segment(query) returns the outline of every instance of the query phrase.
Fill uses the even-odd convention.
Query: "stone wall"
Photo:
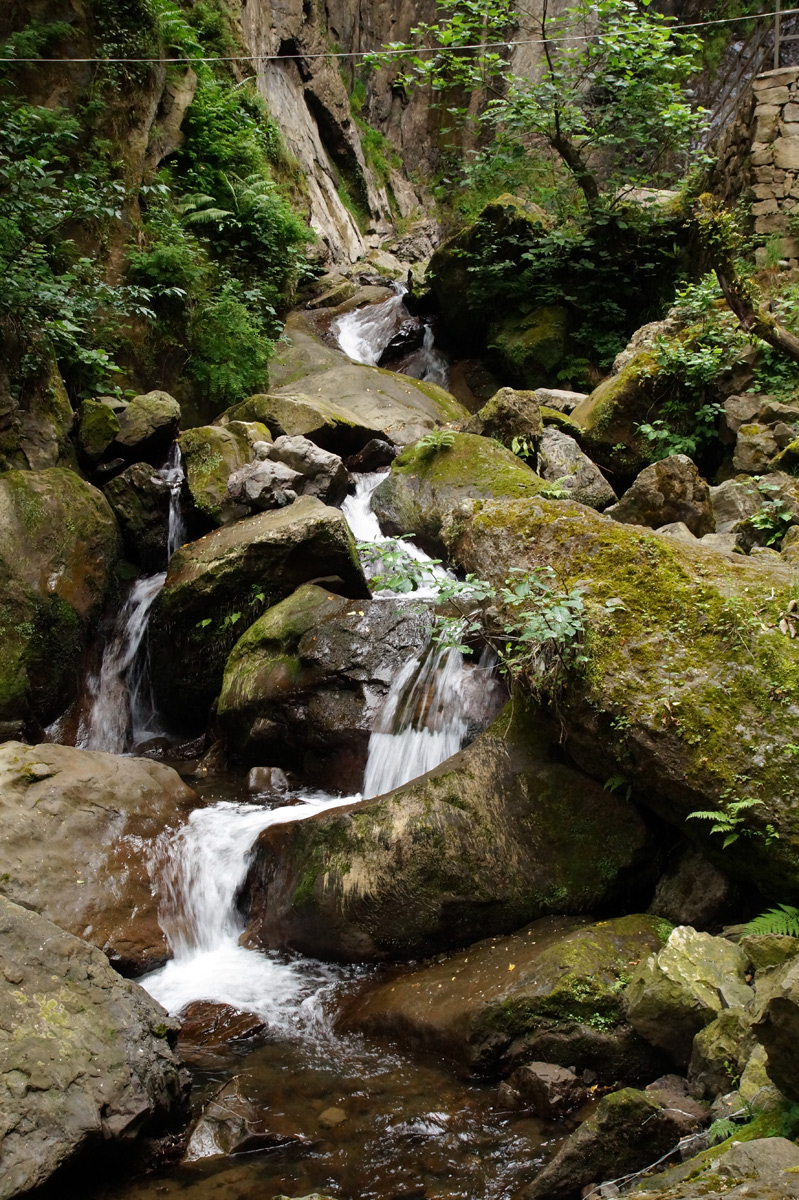
[[[752,226],[764,256],[766,244],[776,237],[782,240],[777,245],[778,254],[793,267],[799,266],[799,67],[789,67],[762,73],[753,82],[752,91],[742,101],[734,121],[719,144],[716,189],[729,204],[741,198],[751,204]]]

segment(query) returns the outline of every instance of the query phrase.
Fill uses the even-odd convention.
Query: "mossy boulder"
[[[164,391],[154,390],[148,393],[134,397],[119,416],[119,428],[113,447],[129,458],[158,462],[165,456],[170,445],[177,435],[180,423],[180,406],[174,398]]]
[[[195,427],[182,433],[180,437],[180,447],[185,466],[187,486],[195,507],[212,526],[217,527],[248,515],[248,508],[235,502],[228,494],[227,486],[230,475],[254,459],[253,445],[257,442],[271,442],[271,432],[261,421],[229,420],[223,424]]]
[[[145,572],[152,574],[166,569],[168,553],[168,523],[171,500],[171,490],[168,484],[148,463],[138,463],[132,465],[111,480],[103,491],[119,523],[128,557],[141,565]]]
[[[618,523],[571,502],[538,499],[523,501],[488,501],[447,532],[450,556],[463,568],[501,585],[512,566],[524,571],[551,565],[564,589],[579,587],[584,599],[587,663],[568,678],[558,697],[558,717],[568,751],[579,765],[599,781],[621,774],[641,801],[688,836],[725,873],[780,901],[799,901],[799,767],[793,753],[799,719],[799,651],[786,626],[795,583],[789,567],[778,559],[726,555],[704,547],[702,542],[683,543]],[[687,819],[693,811],[721,810],[735,797],[763,801],[740,812],[738,839],[724,848],[707,821]],[[780,838],[771,840],[767,826],[772,825]]]
[[[467,748],[416,781],[390,794],[265,831],[257,841],[248,886],[250,916],[245,939],[251,945],[295,948],[319,957],[346,960],[371,960],[418,957],[461,945],[480,937],[508,931],[546,914],[583,912],[611,904],[650,882],[654,859],[646,828],[624,797],[604,791],[554,757],[532,711],[518,700]]]
[[[799,1200],[799,1147],[787,1138],[778,1136],[780,1119],[769,1115],[739,1128],[734,1135],[719,1145],[654,1175],[649,1176],[629,1194],[655,1200],[719,1200],[728,1196],[733,1200],[755,1197],[759,1200]]]
[[[150,644],[155,694],[165,713],[183,727],[202,727],[210,704],[219,692],[228,655],[244,630],[264,612],[306,582],[322,579],[329,588],[349,597],[366,598],[369,594],[352,537],[342,513],[304,496],[287,508],[257,515],[216,530],[177,551],[171,558],[165,585],[153,607],[150,625]]]
[[[621,994],[635,961],[660,948],[671,927],[654,917],[632,915],[593,923],[572,918],[543,918],[509,936],[483,940],[440,962],[432,962],[364,989],[343,1013],[346,1028],[382,1033],[427,1050],[442,1052],[481,1071],[507,1070],[517,1061],[540,1060],[597,1072],[604,1080],[638,1082],[656,1075],[660,1060],[626,1022]]]
[[[447,520],[463,502],[501,497],[515,498],[536,495],[545,487],[544,483],[519,457],[490,439],[473,434],[458,433],[450,435],[452,444],[434,447],[417,444],[408,448],[394,460],[388,475],[373,493],[372,506],[383,533],[394,536],[412,533],[423,547],[436,554],[443,552],[442,529]]]
[[[672,454],[645,468],[615,505],[606,511],[606,515],[620,522],[656,528],[675,522],[683,522],[697,539],[715,530],[710,488],[691,459],[684,454]]]
[[[799,962],[794,960],[781,970],[769,988],[770,996],[764,1006],[758,1022],[753,1028],[755,1036],[765,1049],[768,1056],[767,1069],[769,1077],[782,1093],[795,1103],[799,1101],[799,1075],[797,1071],[797,1048],[799,1044]]]
[[[172,1050],[178,1024],[137,984],[121,978],[98,949],[67,933],[43,917],[0,897],[0,939],[3,949],[3,970],[0,974],[0,1084],[2,1171],[0,1195],[5,1200],[28,1193],[49,1181],[56,1171],[80,1156],[131,1143],[141,1131],[158,1134],[185,1111],[189,1079]],[[57,1195],[72,1190],[62,1184]]]
[[[568,347],[569,313],[564,307],[555,304],[537,308],[525,316],[507,316],[490,327],[486,345],[497,359],[501,373],[509,378],[517,387],[534,388],[551,380]]]
[[[73,698],[78,687],[80,655],[101,614],[122,546],[115,517],[103,494],[66,468],[52,468],[42,471],[9,471],[0,476],[0,628],[4,653],[0,656],[0,720],[21,726],[28,722],[31,731],[53,720]]]
[[[88,399],[81,402],[78,412],[77,439],[80,458],[89,468],[95,466],[107,453],[117,437],[120,428],[118,416],[114,406],[102,400]]]
[[[515,439],[520,438],[527,442],[533,450],[537,450],[543,431],[540,404],[534,391],[518,391],[512,388],[500,388],[466,425],[465,432],[477,434],[494,439],[510,450]]]
[[[0,362],[0,470],[13,469],[43,470],[55,466],[74,467],[74,449],[69,438],[74,416],[65,385],[57,366],[53,360],[36,381],[29,380],[21,391],[12,393],[10,378],[4,365]]]
[[[744,1007],[754,1000],[754,994],[746,981],[747,957],[741,949],[725,939],[698,932],[690,927],[682,926],[673,930],[665,946],[656,954],[650,955],[638,966],[625,992],[625,1002],[628,1019],[642,1037],[666,1051],[680,1068],[686,1068],[690,1060],[694,1036],[726,1008]]]
[[[651,420],[653,414],[654,384],[658,370],[650,351],[642,350],[622,370],[606,379],[572,411],[571,419],[581,430],[580,444],[593,461],[622,481],[630,480],[651,462],[653,446],[637,431],[639,426]]]
[[[755,1044],[755,1037],[752,1031],[752,1016],[740,1007],[729,1007],[721,1010],[715,1018],[696,1033],[693,1039],[688,1073],[693,1094],[699,1097],[711,1100],[734,1089],[748,1061]]]
[[[309,583],[260,617],[236,643],[227,661],[218,708],[218,719],[236,758],[248,764],[265,763],[299,769],[310,783],[329,787],[332,780],[345,794],[361,790],[368,743],[379,710],[393,680],[408,659],[424,650],[430,635],[429,613],[384,600],[355,602]]]

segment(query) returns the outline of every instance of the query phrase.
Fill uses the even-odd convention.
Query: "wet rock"
[[[641,1036],[669,1053],[678,1066],[688,1067],[694,1036],[726,1007],[745,1006],[755,997],[746,980],[747,958],[740,948],[725,940],[682,926],[673,931],[663,949],[645,959],[636,970],[625,992],[627,1018]]]
[[[139,563],[147,574],[152,574],[166,569],[168,521],[171,493],[169,485],[148,463],[135,463],[109,482],[104,492],[119,523],[126,552],[132,561]]]
[[[582,451],[574,438],[554,427],[547,427],[543,432],[538,460],[538,472],[543,479],[557,484],[572,500],[600,511],[616,501],[616,494],[599,469]]]
[[[500,496],[514,497],[535,495],[545,486],[542,480],[512,452],[497,445],[489,439],[472,434],[454,433],[452,444],[439,448],[417,445],[407,448],[394,462],[388,475],[373,493],[372,510],[377,516],[383,533],[396,536],[412,533],[429,553],[440,555],[443,549],[441,537],[442,526],[463,501]]]
[[[714,525],[709,486],[701,477],[694,463],[686,455],[676,454],[652,464],[640,473],[633,484],[617,503],[607,510],[607,515],[620,522],[657,528],[672,522],[683,522],[697,538],[714,531]]]
[[[263,513],[211,532],[200,540],[183,547],[171,559],[167,580],[151,612],[150,642],[155,694],[165,713],[179,723],[202,721],[221,685],[226,658],[245,628],[270,606],[283,599],[302,584],[319,578],[338,592],[364,598],[369,595],[350,531],[341,513],[310,497],[302,497],[287,509]]]
[[[540,444],[543,430],[538,393],[531,391],[521,391],[508,387],[502,387],[464,427],[466,432],[493,438],[510,450],[515,438],[524,439],[536,453]]]
[[[387,366],[410,351],[417,349],[423,345],[425,334],[425,324],[419,316],[413,316],[403,321],[384,349],[380,357],[378,365],[382,367]]]
[[[799,1195],[799,1147],[782,1137],[767,1137],[734,1144],[732,1148],[720,1155],[715,1151],[706,1152],[681,1165],[647,1178],[647,1182],[629,1194],[644,1195],[650,1200],[696,1200],[700,1196],[705,1200],[744,1200],[755,1197],[759,1200],[795,1200]]]
[[[0,720],[25,724],[31,736],[62,713],[75,696],[79,679],[79,658],[99,620],[107,596],[113,585],[122,544],[114,515],[104,495],[68,469],[52,468],[41,471],[7,471],[0,476],[0,627],[4,643],[0,657]]]
[[[739,890],[726,874],[707,860],[702,853],[693,848],[687,848],[676,856],[658,883],[649,911],[662,916],[675,925],[688,925],[703,931],[710,926],[719,926],[735,915],[735,908],[739,901]]]
[[[324,1129],[332,1129],[344,1123],[347,1119],[347,1114],[343,1109],[336,1107],[330,1107],[321,1112],[318,1118],[319,1125]]]
[[[256,766],[248,772],[247,783],[248,791],[252,793],[267,792],[271,793],[284,794],[289,790],[289,782],[284,772],[280,768]]]
[[[419,957],[511,929],[552,911],[585,911],[598,904],[609,905],[621,887],[631,887],[648,875],[646,830],[624,798],[591,786],[567,765],[554,761],[530,711],[519,699],[471,745],[416,782],[390,794],[264,831],[256,844],[250,879],[250,919],[246,935],[247,944],[293,947],[318,956],[345,960]],[[595,838],[602,839],[603,859],[594,862]]]
[[[10,899],[42,914],[69,932],[90,941],[105,952],[117,968],[131,974],[155,968],[170,956],[160,924],[147,859],[159,834],[182,823],[200,800],[170,767],[147,760],[86,751],[59,745],[26,746],[15,741],[0,745],[0,810],[4,835],[0,841],[0,891]]]
[[[645,1080],[661,1069],[663,1060],[633,1033],[625,1019],[621,993],[631,962],[662,945],[663,924],[649,917],[629,916],[598,923],[572,918],[544,918],[510,936],[481,941],[439,962],[425,964],[410,973],[393,977],[357,995],[343,1015],[344,1028],[384,1033],[423,1049],[439,1051],[484,1072],[515,1068],[508,1085],[523,1094],[526,1066],[546,1062],[580,1070],[589,1069],[605,1080]]]
[[[514,1071],[507,1081],[508,1085],[535,1114],[545,1120],[558,1120],[585,1102],[588,1094],[586,1087],[574,1072],[566,1068],[548,1063],[532,1062]]]
[[[799,962],[794,961],[781,971],[777,984],[770,989],[772,993],[766,1003],[759,1021],[752,1027],[756,1037],[766,1050],[768,1057],[767,1071],[770,1078],[785,1096],[795,1102],[799,1101],[799,1075],[797,1071],[797,1049],[799,1045]]]
[[[264,1111],[263,1107],[246,1093],[246,1076],[236,1076],[223,1084],[206,1104],[190,1130],[183,1162],[188,1163],[211,1157],[249,1153],[291,1145],[299,1147],[307,1141],[293,1129],[287,1119],[278,1114]]]
[[[232,475],[257,458],[256,446],[262,442],[271,443],[271,433],[261,421],[243,421],[231,420],[225,425],[200,426],[183,432],[180,438],[180,445],[185,466],[187,486],[195,507],[212,526],[224,525],[248,515],[250,508],[228,493],[228,480]]]
[[[675,1147],[681,1138],[700,1126],[701,1122],[671,1106],[659,1103],[654,1094],[626,1088],[601,1099],[594,1114],[571,1135],[552,1160],[523,1192],[524,1200],[572,1200],[584,1186],[598,1179],[616,1178],[647,1166]]]
[[[512,567],[524,571],[551,565],[564,589],[580,587],[585,601],[585,624],[590,636],[590,665],[584,677],[570,676],[557,701],[559,723],[570,758],[601,783],[622,773],[641,803],[691,838],[708,859],[732,877],[782,903],[799,900],[799,862],[794,805],[785,803],[786,770],[799,721],[795,684],[795,643],[778,628],[793,595],[790,569],[778,559],[758,560],[704,549],[704,541],[689,544],[655,536],[645,529],[616,523],[582,506],[539,498],[520,501],[486,501],[444,531],[451,560],[467,572],[476,572],[499,587]],[[765,802],[746,811],[746,827],[754,833],[722,849],[720,837],[709,833],[709,822],[686,821],[692,811],[724,807],[731,779],[740,774],[747,779],[747,793]],[[732,612],[742,613],[752,635],[742,643],[729,633]],[[763,837],[770,822],[781,836],[775,841]],[[763,718],[768,713],[768,753],[764,749]],[[779,689],[780,704],[769,699]]]
[[[397,453],[397,449],[390,443],[382,439],[376,438],[371,440],[356,454],[349,456],[345,461],[345,465],[350,472],[373,472],[390,465]]]
[[[179,1046],[184,1055],[188,1048],[218,1049],[228,1046],[230,1042],[248,1040],[265,1029],[265,1021],[255,1013],[243,1012],[229,1005],[199,1000],[191,1003],[181,1010],[178,1019],[180,1023]]]
[[[0,1195],[7,1200],[47,1182],[57,1169],[83,1153],[110,1141],[129,1142],[142,1132],[155,1130],[183,1109],[189,1080],[169,1046],[176,1027],[164,1010],[137,985],[120,977],[97,949],[63,931],[43,917],[0,897],[0,1112],[0,1139],[3,1167]]]
[[[114,441],[114,447],[129,460],[161,461],[177,435],[180,423],[180,407],[177,401],[166,392],[156,390],[134,398],[119,415],[119,429]]]
[[[270,761],[302,770],[304,777],[322,786],[334,778],[341,790],[355,792],[361,788],[369,740],[379,709],[395,677],[411,656],[419,655],[427,645],[431,630],[429,613],[381,601],[353,601],[308,584],[257,620],[233,648],[226,666],[217,715],[235,757],[244,762]]]

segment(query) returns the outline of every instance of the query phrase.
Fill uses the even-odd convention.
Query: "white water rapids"
[[[368,305],[353,310],[339,317],[331,327],[341,349],[354,361],[370,365],[377,365],[386,347],[405,321],[411,316],[403,300],[408,290],[403,284],[395,283],[396,294],[384,303]],[[402,355],[390,368],[419,380],[433,383],[446,389],[449,385],[449,360],[435,345],[433,327],[429,324],[425,324],[423,345]]]

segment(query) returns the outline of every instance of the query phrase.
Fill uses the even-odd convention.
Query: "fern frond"
[[[694,811],[689,814],[686,819],[695,819],[717,821],[724,815],[717,810],[712,810],[708,811]]]
[[[745,925],[745,934],[750,935],[775,934],[799,938],[799,908],[788,905],[780,905],[758,916]]]
[[[711,1146],[726,1140],[734,1134],[739,1131],[740,1127],[735,1121],[730,1118],[722,1118],[712,1122],[707,1131],[709,1137]]]

